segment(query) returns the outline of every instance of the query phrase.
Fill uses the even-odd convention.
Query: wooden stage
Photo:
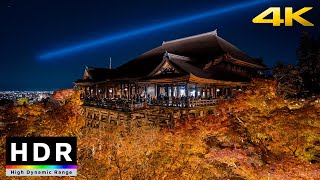
[[[111,125],[134,125],[139,127],[142,126],[150,126],[159,127],[174,128],[177,120],[186,120],[190,118],[194,118],[205,117],[209,114],[214,114],[215,110],[215,106],[196,107],[190,108],[167,107],[159,106],[151,106],[146,109],[127,112],[120,111],[101,108],[87,106],[83,106],[86,119],[86,125],[87,127],[103,129]]]

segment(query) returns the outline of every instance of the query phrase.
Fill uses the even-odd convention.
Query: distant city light
[[[10,100],[14,102],[15,103],[20,99],[27,99],[29,100],[29,104],[33,104],[35,102],[40,101],[44,99],[52,97],[53,91],[0,91],[0,100]]]

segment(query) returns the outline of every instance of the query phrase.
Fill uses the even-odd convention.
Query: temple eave
[[[192,74],[190,74],[189,82],[193,83],[208,84],[218,85],[227,86],[239,86],[249,84],[246,82],[236,82],[220,80],[211,79],[198,77]]]

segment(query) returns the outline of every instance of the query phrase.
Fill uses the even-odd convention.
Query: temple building
[[[84,97],[90,97],[98,99],[125,99],[129,100],[134,99],[148,99],[148,102],[159,102],[156,100],[167,100],[166,105],[174,105],[175,100],[190,99],[196,104],[195,100],[211,100],[213,104],[215,99],[230,98],[238,91],[246,87],[252,78],[260,74],[268,68],[263,63],[248,56],[240,50],[219,36],[216,31],[206,33],[165,42],[160,46],[150,50],[115,69],[86,67],[82,78],[74,82],[77,87],[84,90]]]

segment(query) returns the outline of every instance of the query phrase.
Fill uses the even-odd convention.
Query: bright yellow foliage
[[[9,108],[5,114],[1,114],[1,122],[9,123],[1,134],[24,136],[28,135],[39,136],[76,135],[78,139],[78,179],[213,179],[320,179],[320,104],[316,98],[304,101],[298,100],[286,100],[276,95],[276,85],[275,81],[255,79],[246,91],[237,95],[232,101],[219,104],[215,110],[215,114],[203,119],[194,119],[186,121],[178,121],[175,129],[163,129],[151,127],[136,127],[132,125],[111,126],[101,131],[93,128],[81,128],[84,123],[79,92],[69,90],[56,93],[55,98],[59,103],[42,103],[29,106],[18,106]],[[1,156],[3,160],[5,150],[0,148]],[[0,139],[3,146],[4,142],[4,136]],[[4,168],[0,171],[3,175]]]

